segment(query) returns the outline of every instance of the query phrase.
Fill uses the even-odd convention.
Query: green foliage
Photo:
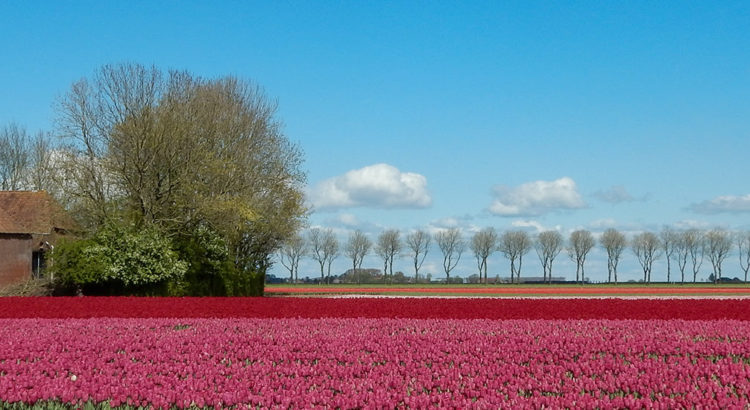
[[[223,277],[225,282],[227,292],[227,296],[263,296],[264,294],[265,277],[266,275],[265,271],[255,272],[241,272],[234,270]]]
[[[244,260],[240,263],[235,263],[236,256],[234,256],[225,239],[218,233],[202,224],[197,227],[179,236],[175,241],[175,248],[180,255],[188,264],[186,274],[178,281],[171,281],[169,288],[169,293],[174,296],[263,296],[266,267],[265,259],[255,263]]]
[[[226,242],[219,234],[203,225],[201,225],[191,231],[179,236],[175,241],[175,248],[182,258],[188,265],[186,272],[182,280],[171,282],[169,291],[170,295],[179,296],[187,295],[194,296],[227,296],[227,290],[226,281],[235,275],[234,268]]]
[[[155,228],[127,228],[120,225],[110,223],[102,227],[92,239],[63,242],[54,251],[55,262],[54,267],[55,274],[63,287],[80,289],[87,293],[122,294],[164,294],[166,282],[181,280],[187,269],[187,263],[181,260],[172,247],[171,241]]]
[[[165,71],[136,64],[102,66],[93,77],[76,82],[57,105],[59,112],[59,133],[71,143],[63,162],[65,189],[73,199],[69,208],[76,210],[82,225],[94,233],[114,229],[104,226],[117,215],[125,225],[156,226],[174,240],[174,248],[188,265],[175,267],[176,258],[156,236],[116,232],[131,237],[96,237],[94,245],[83,247],[87,252],[77,252],[85,262],[84,253],[96,254],[106,266],[96,280],[117,281],[126,287],[140,287],[160,281],[169,281],[168,292],[172,294],[214,295],[227,294],[262,294],[262,279],[271,263],[271,257],[285,239],[296,233],[307,214],[303,189],[306,177],[301,168],[303,157],[301,150],[284,135],[276,113],[276,103],[255,84],[229,76],[213,79],[196,77],[187,72]],[[194,227],[210,226],[213,237],[207,238]]]
[[[73,287],[93,283],[98,283],[103,276],[103,272],[107,269],[107,260],[98,257],[97,249],[98,245],[93,239],[79,240],[70,240],[63,238],[57,245],[54,250],[53,255],[54,264],[49,268],[51,273],[57,280],[62,285],[66,287]]]
[[[138,286],[157,283],[181,278],[187,269],[187,263],[179,259],[178,255],[171,247],[171,241],[154,228],[144,228],[136,231],[116,225],[108,225],[98,233],[97,240],[101,244],[97,249],[103,257],[108,258],[110,263],[104,276],[108,280],[120,281],[126,286]]]

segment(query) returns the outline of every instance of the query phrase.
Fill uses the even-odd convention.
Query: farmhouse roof
[[[49,234],[57,229],[68,230],[72,229],[76,226],[72,219],[61,206],[45,191],[0,191],[0,233],[16,233]]]
[[[13,221],[13,218],[0,208],[0,233],[16,234],[23,233],[27,233],[25,228],[22,227]]]

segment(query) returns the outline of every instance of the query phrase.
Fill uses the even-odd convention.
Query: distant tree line
[[[4,190],[45,190],[51,193],[80,224],[79,240],[55,246],[53,269],[61,287],[89,293],[120,294],[225,295],[260,295],[272,255],[299,230],[307,213],[302,192],[306,176],[300,169],[303,153],[283,134],[276,112],[276,104],[255,84],[229,76],[210,80],[182,71],[167,71],[135,64],[104,65],[91,77],[76,81],[55,104],[56,118],[54,131],[30,135],[21,125],[9,124],[0,129],[0,187]]]
[[[750,266],[750,232],[732,232],[722,229],[703,230],[691,229],[680,231],[667,227],[657,233],[645,231],[627,239],[625,234],[613,228],[605,230],[597,239],[589,230],[576,230],[566,239],[559,231],[549,230],[534,235],[522,230],[511,230],[500,234],[493,228],[485,228],[473,234],[467,241],[458,228],[442,230],[432,235],[423,230],[412,231],[402,240],[399,230],[390,229],[379,234],[375,244],[362,231],[354,231],[341,247],[332,230],[315,227],[308,230],[306,235],[295,234],[283,243],[278,253],[279,260],[289,272],[289,282],[299,282],[298,269],[301,258],[309,256],[320,264],[320,283],[331,283],[331,263],[341,255],[340,247],[344,248],[344,255],[352,261],[350,276],[354,276],[361,268],[363,259],[374,247],[374,252],[383,262],[381,282],[393,283],[393,260],[404,256],[414,263],[414,282],[421,280],[419,272],[433,239],[441,251],[446,283],[454,282],[451,274],[468,247],[476,260],[477,274],[471,276],[471,282],[488,284],[488,257],[499,251],[510,263],[510,283],[520,283],[524,258],[533,248],[541,264],[544,282],[552,283],[553,264],[559,254],[564,251],[576,266],[576,282],[584,284],[586,260],[591,250],[598,245],[604,250],[607,256],[607,282],[618,284],[618,266],[626,249],[630,250],[643,270],[643,283],[651,283],[653,263],[663,257],[666,263],[666,282],[673,283],[697,282],[697,275],[705,259],[711,263],[712,272],[709,279],[715,283],[722,281],[722,267],[731,250],[736,247],[745,283]],[[672,269],[675,264],[679,272],[679,279],[673,278]]]

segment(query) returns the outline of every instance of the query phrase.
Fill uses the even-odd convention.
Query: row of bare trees
[[[14,123],[10,123],[3,126],[0,130],[0,190],[20,190],[24,189],[37,190],[50,190],[53,174],[51,157],[54,153],[49,136],[42,132],[32,135],[24,127]]]
[[[476,260],[480,282],[487,283],[488,260],[492,254],[499,251],[510,263],[510,281],[520,284],[523,257],[534,248],[543,268],[543,281],[552,282],[553,262],[563,250],[576,265],[576,283],[585,281],[585,262],[590,252],[598,243],[607,255],[607,282],[618,283],[618,266],[625,249],[630,248],[643,270],[643,282],[650,283],[653,263],[664,256],[667,267],[666,281],[672,283],[672,263],[676,261],[680,274],[679,282],[685,283],[685,273],[689,265],[693,283],[697,281],[697,275],[705,259],[711,262],[714,283],[720,281],[722,276],[722,263],[736,245],[745,282],[750,268],[750,232],[733,233],[722,229],[703,231],[696,229],[678,231],[668,227],[657,233],[647,231],[634,235],[629,241],[624,233],[612,228],[605,230],[597,240],[589,230],[575,230],[566,240],[560,232],[553,230],[544,231],[534,236],[523,230],[506,231],[501,234],[489,226],[477,232],[466,242],[458,228],[442,230],[432,235],[423,230],[412,231],[402,240],[399,230],[392,229],[381,232],[374,244],[363,232],[358,230],[350,234],[346,242],[341,247],[332,229],[311,228],[305,236],[297,235],[286,242],[279,252],[279,260],[290,273],[290,282],[298,281],[298,268],[300,259],[308,255],[320,265],[321,283],[330,280],[332,262],[343,254],[351,260],[353,272],[360,270],[365,257],[372,251],[383,261],[383,276],[392,280],[394,259],[400,256],[408,256],[413,264],[415,280],[419,281],[419,272],[434,239],[441,252],[446,281],[451,282],[451,275],[467,248],[472,252]]]

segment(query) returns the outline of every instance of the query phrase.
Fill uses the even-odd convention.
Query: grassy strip
[[[750,296],[750,284],[692,284],[680,285],[662,283],[649,285],[628,283],[623,285],[601,284],[588,285],[566,284],[559,285],[537,284],[464,285],[448,284],[366,284],[306,285],[276,284],[266,286],[266,295],[277,296],[311,296],[357,294],[374,295],[415,296],[524,297],[570,297],[597,296],[610,297],[633,296],[690,296],[694,297],[709,296]]]
[[[479,297],[496,298],[500,297],[513,298],[559,298],[563,299],[567,298],[588,297],[586,298],[597,297],[615,298],[624,297],[640,297],[644,298],[653,297],[721,297],[739,296],[737,294],[727,293],[695,294],[684,295],[665,293],[640,294],[624,293],[593,294],[589,293],[547,294],[529,294],[507,293],[458,293],[436,292],[427,293],[415,292],[364,292],[360,294],[353,292],[297,293],[291,293],[275,292],[266,296],[273,297],[286,297],[295,296],[299,297],[318,296],[322,297],[329,296],[404,296],[427,297]]]
[[[611,283],[591,284],[582,285],[578,284],[489,284],[445,284],[439,283],[411,284],[390,284],[386,283],[376,284],[335,284],[327,285],[305,284],[266,284],[265,289],[279,289],[303,287],[308,287],[352,289],[385,288],[383,287],[414,288],[419,289],[423,288],[438,289],[443,288],[454,289],[469,289],[473,288],[482,289],[498,289],[539,288],[543,289],[566,288],[665,288],[673,289],[692,288],[744,288],[750,290],[750,283],[728,283],[716,284],[704,282],[702,283],[653,283],[649,284],[641,283],[621,283],[616,285]]]

